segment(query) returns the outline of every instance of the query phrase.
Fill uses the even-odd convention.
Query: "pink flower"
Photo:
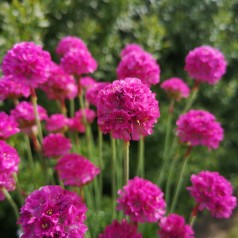
[[[164,216],[166,204],[163,198],[163,193],[158,186],[147,180],[137,177],[133,179],[129,180],[128,184],[122,188],[124,189],[118,191],[119,197],[117,200],[118,205],[117,209],[123,211],[125,215],[128,215],[132,221],[137,222],[156,222]]]
[[[19,132],[21,130],[18,128],[18,124],[13,116],[10,116],[4,112],[0,112],[0,139],[6,139],[15,134]]]
[[[7,75],[9,76],[4,76],[4,77],[0,79],[0,100],[4,100],[8,98],[12,99],[16,99],[21,97],[25,97],[25,98],[29,97],[30,93],[30,88],[21,82],[14,80],[13,76],[11,75]]]
[[[77,186],[80,187],[92,181],[96,175],[97,176],[100,172],[100,169],[88,160],[82,156],[77,154],[68,154],[58,160],[58,162],[56,166],[56,170],[58,170],[60,178],[62,179],[65,185]]]
[[[66,53],[62,59],[61,57],[61,62],[60,64],[63,69],[69,74],[73,74],[80,75],[89,73],[93,73],[97,68],[97,64],[96,60],[92,57],[91,53],[86,49],[71,49],[67,54]]]
[[[185,69],[191,78],[193,78],[198,81],[201,82],[206,82],[210,84],[214,84],[218,82],[222,77],[225,74],[226,70],[227,63],[223,54],[217,49],[210,46],[200,46],[190,51],[185,60]]]
[[[121,238],[142,238],[142,234],[140,233],[138,233],[137,228],[135,225],[128,223],[124,218],[121,222],[121,223],[115,220],[114,219],[113,223],[107,226],[102,234],[99,235],[99,238],[116,238],[114,237]]]
[[[51,62],[51,57],[49,53],[45,51],[43,51],[41,46],[39,46],[32,42],[22,42],[14,45],[12,49],[7,52],[3,59],[2,66],[2,70],[4,75],[9,76],[7,75],[12,75],[18,82],[30,87],[36,88],[40,84],[44,83],[47,79],[49,75]]]
[[[67,118],[62,114],[54,114],[52,115],[48,118],[46,119],[46,123],[45,127],[47,131],[52,132],[59,132],[65,129],[63,128],[67,126],[69,121],[68,118]]]
[[[80,84],[83,89],[86,90],[94,86],[97,82],[91,77],[85,76],[87,77],[84,77],[80,78]]]
[[[11,115],[16,119],[20,126],[20,128],[24,130],[25,129],[34,126],[36,123],[34,114],[34,110],[33,106],[31,102],[22,101],[13,109],[11,111]],[[37,106],[40,120],[44,120],[48,118],[47,113],[45,109],[39,105]]]
[[[149,86],[159,83],[160,79],[160,68],[156,61],[151,54],[142,51],[136,52],[134,52],[134,51],[122,58],[121,61],[118,66],[116,71],[119,79],[123,79],[129,77],[138,78],[145,84]]]
[[[59,44],[58,44],[56,49],[56,53],[62,56],[66,54],[72,49],[87,49],[87,47],[85,43],[79,38],[74,36],[67,36],[60,40]]]
[[[18,222],[22,227],[23,233],[22,238],[30,238],[53,237],[72,237],[83,238],[87,228],[84,222],[86,218],[86,213],[87,209],[85,205],[77,194],[73,192],[62,189],[60,186],[54,186],[48,185],[34,191],[26,198],[25,203],[22,207],[20,213],[20,218]]]
[[[75,130],[81,133],[84,133],[86,129],[84,123],[84,119],[83,115],[85,115],[86,123],[91,124],[94,120],[96,116],[96,113],[92,110],[87,108],[83,110],[81,109],[76,112],[74,117],[70,119],[69,120],[69,127],[71,130]]]
[[[0,140],[0,200],[4,200],[5,198],[4,194],[1,191],[2,188],[4,188],[8,191],[13,191],[15,188],[15,181],[13,177],[13,174],[18,172],[18,167],[20,160],[19,156],[16,150],[5,142]]]
[[[73,77],[67,74],[62,68],[55,64],[52,64],[51,68],[51,72],[49,77],[47,81],[43,84],[42,84],[40,88],[46,93],[48,98],[57,100],[72,99],[76,96],[78,91],[77,86]]]
[[[92,105],[97,106],[99,93],[102,89],[108,85],[110,84],[107,82],[98,82],[96,83],[90,88],[86,91],[86,95],[85,96],[87,101]]]
[[[180,116],[176,123],[177,127],[176,131],[179,138],[183,142],[189,143],[192,146],[197,146],[199,145],[206,146],[210,149],[217,149],[220,143],[223,139],[223,130],[220,124],[216,120],[215,116],[210,113],[206,111],[200,110],[191,110],[184,114],[180,115]]]
[[[127,141],[132,140],[139,140],[140,135],[146,136],[147,135],[152,134],[152,129],[160,115],[159,110],[158,102],[155,97],[155,94],[151,92],[149,88],[138,79],[134,78],[127,78],[123,80],[117,80],[100,91],[98,99],[98,103],[97,107],[98,111],[98,124],[103,133],[110,133],[111,131],[113,137],[116,138],[122,139]]]
[[[189,190],[191,195],[199,206],[199,210],[206,209],[211,212],[212,216],[218,218],[228,218],[232,215],[232,210],[236,207],[237,201],[236,197],[232,196],[233,190],[231,183],[217,172],[203,171],[196,175],[192,175],[191,178],[192,186],[187,188]]]
[[[66,137],[59,133],[55,134],[50,134],[43,139],[43,152],[44,156],[49,157],[59,157],[64,155],[68,153],[72,147],[72,145],[70,139],[66,138]]]
[[[127,44],[122,50],[120,54],[122,58],[126,56],[132,52],[145,52],[143,48],[139,45],[135,43],[130,43],[132,44]]]
[[[185,220],[182,216],[175,214],[171,214],[167,217],[165,217],[161,218],[159,225],[160,226],[160,230],[158,233],[160,238],[184,238],[195,238],[194,233],[191,226],[190,225],[186,225]]]
[[[179,78],[174,77],[169,79],[168,79],[163,82],[162,81],[161,88],[165,90],[165,91],[169,96],[169,97],[173,98],[177,100],[179,100],[182,98],[187,98],[189,95],[190,94],[190,90],[188,86],[183,80]]]

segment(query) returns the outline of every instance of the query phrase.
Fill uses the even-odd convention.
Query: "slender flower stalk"
[[[101,170],[102,170],[104,166],[103,163],[103,135],[98,126],[98,164]],[[103,177],[101,172],[99,175],[99,189],[100,197],[102,197],[103,187]]]
[[[2,186],[1,191],[7,199],[14,211],[16,219],[18,220],[19,216],[19,211],[18,207],[7,190],[3,187]]]
[[[40,119],[37,107],[37,96],[34,88],[31,88],[31,98],[34,110],[34,113],[35,117],[38,130],[40,143],[42,143],[43,139],[42,129],[41,126]]]
[[[24,201],[23,193],[18,180],[17,175],[16,173],[13,173],[13,177],[16,183],[16,188],[17,190],[20,203],[20,205],[23,205]]]
[[[199,204],[196,204],[192,211],[190,219],[190,223],[189,221],[190,224],[192,228],[196,220],[199,207]]]
[[[183,177],[186,170],[187,165],[189,156],[191,152],[192,148],[192,146],[189,146],[186,151],[183,159],[184,160],[183,163],[182,168],[179,175],[178,182],[176,188],[174,197],[172,203],[170,211],[170,213],[173,213],[176,207],[178,199],[181,189],[183,181]]]
[[[124,184],[126,185],[128,183],[129,177],[129,148],[130,142],[128,141],[124,141]]]
[[[112,179],[112,219],[115,219],[116,213],[116,197],[117,193],[116,178],[116,141],[111,135],[110,139],[111,138],[112,157],[112,175],[111,173]]]
[[[70,113],[70,117],[73,117],[74,116],[75,108],[75,103],[74,99],[70,99],[69,103],[70,105],[70,111],[69,109]]]
[[[138,151],[138,160],[137,175],[141,177],[144,177],[145,173],[144,175],[144,149],[145,145],[144,138],[145,140],[144,136],[141,135],[140,137]]]

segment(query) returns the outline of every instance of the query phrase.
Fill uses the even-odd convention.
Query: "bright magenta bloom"
[[[4,200],[5,196],[4,195],[1,191],[2,186],[3,187],[7,190],[9,191],[13,191],[15,188],[15,181],[13,178],[13,173],[17,173],[18,171],[18,167],[20,160],[19,156],[16,150],[5,142],[0,140],[0,200]]]
[[[181,238],[195,238],[194,233],[191,226],[190,225],[186,225],[184,217],[181,216],[176,214],[171,214],[167,217],[165,217],[161,218],[160,223],[159,222],[160,229],[158,233],[160,238],[174,238],[172,237]]]
[[[64,155],[68,153],[72,147],[71,141],[63,135],[59,133],[55,134],[50,134],[43,139],[43,152],[44,156],[49,157],[59,157]]]
[[[62,56],[69,52],[72,49],[87,49],[87,47],[85,43],[79,38],[74,36],[67,36],[60,40],[59,44],[58,44],[56,49],[56,53]]]
[[[61,58],[61,62],[60,64],[63,69],[69,74],[73,74],[80,75],[89,73],[93,73],[97,68],[97,63],[96,61],[91,54],[87,49],[71,49],[70,51]]]
[[[183,142],[189,143],[192,146],[196,146],[200,145],[208,147],[210,149],[217,149],[220,143],[223,139],[223,129],[220,124],[216,120],[215,116],[210,113],[206,111],[200,110],[191,110],[184,114],[180,115],[180,116],[176,123],[177,127],[177,134],[180,140]]]
[[[99,238],[138,238],[142,238],[142,234],[140,233],[138,233],[137,228],[135,225],[128,223],[124,218],[121,222],[121,223],[115,220],[114,219],[113,223],[107,226],[102,234],[99,235]]]
[[[203,171],[196,175],[192,175],[191,178],[192,186],[187,188],[190,192],[191,195],[199,206],[199,210],[206,209],[211,212],[212,216],[218,218],[229,218],[232,214],[232,210],[236,207],[237,203],[237,198],[234,196],[232,196],[233,192],[232,184],[217,172]]]
[[[50,99],[57,100],[72,99],[77,95],[78,89],[76,84],[74,78],[66,73],[62,68],[55,64],[52,64],[51,68],[51,72],[47,81],[43,84],[42,84],[40,88],[46,93],[48,98]]]
[[[151,92],[148,86],[142,83],[139,79],[133,78],[127,78],[123,80],[117,80],[100,91],[99,95],[97,108],[98,110],[98,124],[103,133],[111,133],[114,138],[122,139],[127,141],[132,140],[139,140],[141,135],[145,136],[151,134],[152,134],[152,129],[160,115],[159,110],[158,102],[155,97],[155,94]]]
[[[49,77],[51,61],[51,56],[47,51],[43,51],[41,46],[37,45],[32,42],[22,42],[14,45],[12,49],[8,51],[6,55],[4,56],[2,64],[2,68],[3,74],[7,76],[11,75],[19,82],[31,87],[36,88],[40,84],[44,83],[47,79]]]
[[[97,176],[100,172],[100,169],[97,167],[87,159],[80,155],[76,154],[72,153],[74,154],[68,154],[58,160],[58,162],[56,166],[56,170],[58,170],[60,178],[62,179],[65,185],[77,186],[80,187],[92,181],[96,175]]]
[[[130,216],[130,219],[135,222],[156,222],[164,216],[166,204],[163,198],[163,193],[158,186],[147,180],[137,177],[133,179],[129,180],[128,184],[122,188],[124,189],[118,191],[119,197],[117,200],[118,205],[116,209],[121,210],[125,213],[123,214]]]
[[[145,52],[143,48],[139,45],[135,43],[130,43],[132,44],[127,44],[122,50],[120,54],[122,58],[131,53],[132,52]]]
[[[97,82],[91,77],[85,76],[87,77],[84,77],[80,78],[80,84],[83,89],[86,90],[94,86]]]
[[[179,100],[182,98],[186,98],[188,97],[190,93],[190,89],[186,83],[181,79],[176,77],[175,77],[168,79],[161,83],[161,88],[165,90],[165,91],[168,95],[168,96],[177,100]]]
[[[121,61],[118,66],[116,71],[117,73],[118,79],[123,79],[129,77],[137,78],[139,79],[145,84],[149,86],[159,83],[160,79],[160,68],[156,61],[151,54],[142,51],[136,52],[133,51],[122,58]]]
[[[21,97],[25,97],[26,98],[30,96],[30,88],[21,82],[14,80],[13,76],[9,75],[7,76],[3,76],[0,80],[0,100],[4,100],[8,98],[12,99],[16,99]]]
[[[82,109],[78,110],[73,118],[69,119],[69,124],[68,122],[69,127],[71,130],[75,130],[81,133],[84,133],[86,129],[83,120],[83,112],[84,110],[86,122],[89,124],[91,124],[94,120],[96,116],[96,113],[92,110],[87,108],[82,111]]]
[[[191,78],[193,78],[198,81],[201,82],[206,82],[210,84],[214,84],[218,82],[222,77],[225,74],[226,70],[227,63],[223,54],[217,49],[210,46],[200,46],[190,51],[185,60],[185,69]]]
[[[18,222],[22,227],[23,233],[22,238],[31,238],[54,237],[72,237],[83,238],[87,228],[84,222],[86,218],[86,213],[87,209],[85,205],[77,194],[73,192],[62,189],[60,186],[52,186],[48,185],[34,191],[26,198],[25,203],[22,207],[20,213],[20,218]]]
[[[18,128],[18,124],[13,116],[10,116],[4,112],[0,112],[0,139],[6,139],[15,134],[19,132],[21,130]]]
[[[11,115],[16,119],[19,124],[21,129],[26,129],[35,125],[36,123],[34,114],[34,110],[33,106],[31,102],[22,101],[13,109],[11,111]],[[37,107],[39,115],[40,120],[44,120],[48,118],[46,110],[42,106],[38,105]]]
[[[59,132],[65,129],[63,128],[66,127],[68,125],[69,119],[67,118],[62,114],[54,114],[50,116],[50,117],[46,119],[46,123],[45,127],[47,131],[52,132]]]
[[[86,91],[86,96],[85,94],[86,99],[89,103],[90,104],[96,106],[97,106],[99,94],[100,91],[110,83],[107,82],[98,82],[96,83],[90,88]]]

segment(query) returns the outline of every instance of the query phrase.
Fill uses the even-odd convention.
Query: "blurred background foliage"
[[[161,68],[161,80],[174,76],[184,78],[192,87],[193,81],[189,79],[184,71],[184,60],[189,50],[197,46],[208,44],[218,48],[224,53],[228,62],[228,70],[223,79],[215,87],[205,84],[201,86],[198,97],[193,107],[208,110],[215,114],[225,130],[225,138],[218,150],[209,152],[203,148],[195,148],[192,156],[190,170],[185,181],[189,181],[189,177],[192,172],[197,172],[203,169],[217,170],[231,181],[238,191],[238,161],[237,157],[238,147],[238,112],[236,108],[238,101],[238,21],[238,0],[121,0],[62,0],[58,1],[44,0],[0,0],[0,61],[5,53],[15,43],[21,41],[33,41],[43,45],[45,49],[50,51],[54,60],[59,61],[54,51],[59,39],[67,35],[74,35],[83,39],[100,66],[94,76],[97,80],[110,81],[116,79],[116,67],[120,59],[119,54],[125,44],[134,42],[140,44],[157,58]],[[153,179],[159,171],[164,141],[166,118],[165,114],[169,101],[158,85],[152,88],[158,93],[161,110],[161,117],[155,129],[155,133],[146,139],[146,178]],[[184,101],[175,110],[174,122],[181,111]],[[132,143],[132,156],[136,154],[136,144]],[[2,220],[7,208],[0,211],[0,220]],[[136,162],[132,160],[131,166],[132,174]],[[186,203],[181,207],[181,211],[186,210]],[[188,196],[186,191],[184,188],[184,196]]]

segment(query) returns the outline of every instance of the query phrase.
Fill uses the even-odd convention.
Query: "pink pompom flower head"
[[[118,79],[123,79],[129,77],[137,78],[139,79],[145,84],[149,86],[159,83],[160,79],[160,68],[156,61],[151,54],[150,54],[146,52],[134,52],[134,51],[122,58],[118,66],[116,71],[117,73]]]
[[[80,78],[80,85],[84,90],[85,91],[93,87],[97,82],[91,77],[85,76],[87,77],[84,77]]]
[[[36,122],[34,114],[34,110],[33,106],[31,102],[22,101],[13,109],[11,111],[11,115],[16,119],[19,124],[20,128],[22,132],[26,132],[31,128],[36,125]],[[44,120],[47,119],[47,111],[42,106],[38,105],[37,106],[40,120]]]
[[[193,174],[191,177],[192,186],[187,188],[190,192],[191,195],[195,200],[198,205],[198,210],[202,210],[206,209],[211,212],[212,216],[218,218],[229,218],[232,214],[233,209],[237,206],[237,198],[234,196],[232,196],[233,192],[232,184],[217,172],[203,171],[197,175]]]
[[[5,196],[4,195],[1,191],[2,188],[4,188],[8,191],[13,191],[15,188],[15,181],[13,177],[14,173],[18,173],[18,167],[20,160],[19,156],[16,150],[5,142],[0,140],[0,200],[4,200]]]
[[[12,75],[7,75],[9,76],[3,76],[0,80],[0,100],[11,99],[17,99],[21,97],[23,97],[28,98],[30,95],[30,87],[14,79]]]
[[[185,60],[185,69],[191,78],[192,78],[199,82],[206,82],[209,84],[216,84],[222,77],[225,73],[226,71],[227,63],[223,54],[217,49],[210,46],[200,46],[190,51]]]
[[[182,98],[187,98],[189,95],[190,94],[190,90],[188,86],[182,79],[175,77],[168,79],[161,83],[161,88],[167,93],[169,97],[178,101]]]
[[[45,127],[47,131],[52,132],[64,132],[66,128],[68,125],[69,119],[67,118],[62,114],[53,114],[48,118],[46,119],[46,123]]]
[[[12,49],[10,49],[4,57],[2,64],[2,68],[3,74],[7,76],[12,75],[18,82],[26,85],[32,88],[36,88],[40,84],[44,83],[48,79],[50,71],[51,60],[51,56],[47,51],[43,51],[41,46],[37,45],[32,42],[22,42],[14,45]]]
[[[160,115],[159,110],[158,102],[155,97],[155,94],[151,92],[148,86],[142,83],[140,79],[134,78],[127,78],[123,80],[117,80],[100,91],[99,95],[97,108],[98,110],[98,124],[103,133],[111,133],[114,138],[122,139],[126,141],[135,140],[139,140],[141,135],[145,136],[151,134],[152,134],[152,129]]]
[[[166,205],[163,197],[163,193],[158,186],[147,180],[137,177],[133,179],[129,180],[127,185],[125,185],[122,189],[118,191],[119,197],[117,200],[118,205],[116,210],[120,210],[124,212],[124,214],[130,216],[131,221],[136,222],[156,222],[164,216],[165,212]]]
[[[171,214],[167,217],[165,217],[161,218],[159,225],[160,229],[158,233],[160,238],[170,238],[174,237],[179,238],[194,238],[194,232],[191,226],[190,225],[186,225],[185,220],[182,216],[175,214]]]
[[[18,127],[18,123],[17,123],[15,118],[12,116],[10,116],[4,112],[0,112],[0,140],[9,138],[11,136],[19,132],[21,130]]]
[[[36,238],[49,237],[74,237],[83,238],[87,228],[84,222],[86,218],[86,213],[87,209],[81,198],[77,194],[73,192],[62,189],[60,186],[52,186],[48,185],[34,191],[26,198],[25,203],[22,207],[20,213],[20,218],[18,222],[22,227],[23,233],[22,238],[28,238],[32,237]]]
[[[220,124],[216,120],[215,116],[207,111],[201,110],[191,110],[184,114],[180,115],[180,116],[176,123],[177,127],[176,129],[177,135],[181,141],[187,143],[192,146],[196,146],[200,145],[208,147],[208,149],[216,149],[219,147],[219,143],[223,140],[223,129]]]
[[[100,173],[100,169],[88,160],[82,156],[77,154],[71,153],[73,154],[68,154],[59,159],[56,166],[56,170],[58,170],[60,178],[62,179],[65,185],[76,186],[81,187],[86,184],[90,182]]]
[[[113,223],[107,226],[102,234],[99,235],[99,238],[116,238],[114,237],[121,238],[142,238],[142,234],[140,233],[138,233],[137,228],[135,225],[128,223],[124,218],[121,222],[114,220]]]
[[[73,36],[67,36],[60,40],[60,41],[57,46],[56,51],[57,54],[62,56],[69,52],[70,50],[75,49],[87,49],[87,47],[83,40],[80,39],[80,38]]]
[[[73,77],[67,74],[62,68],[57,65],[52,63],[51,70],[51,72],[47,81],[39,87],[47,94],[48,99],[59,100],[72,99],[76,96],[78,91],[77,86]]]
[[[43,139],[43,152],[44,156],[51,158],[51,157],[55,158],[60,157],[68,153],[72,147],[71,141],[63,135],[59,133],[55,134],[50,134]]]
[[[60,64],[61,66],[68,74],[77,75],[79,76],[83,74],[93,73],[97,68],[97,63],[96,61],[91,54],[87,49],[71,49],[70,51],[61,58],[61,62]]]
[[[143,48],[139,45],[135,43],[130,43],[132,44],[127,44],[122,50],[120,54],[121,58],[125,57],[126,56],[132,52],[145,52]]]

